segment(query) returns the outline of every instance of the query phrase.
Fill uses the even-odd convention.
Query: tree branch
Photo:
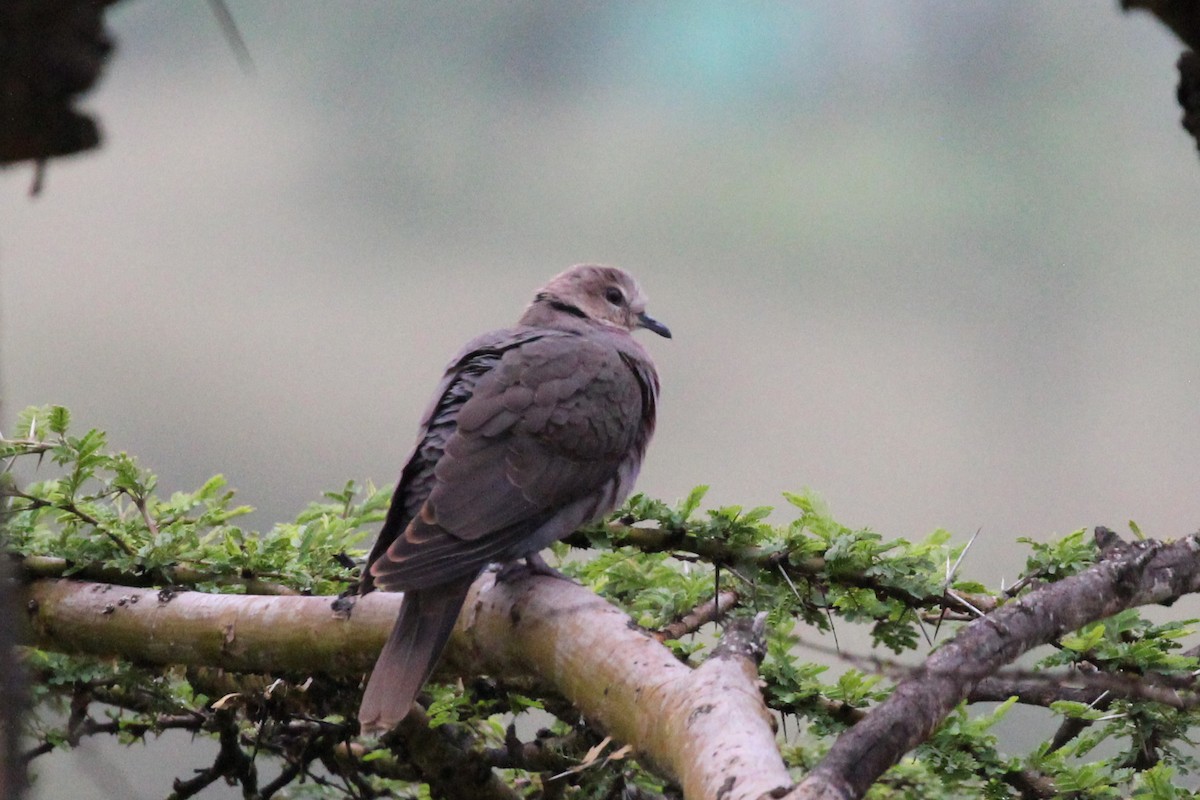
[[[533,674],[570,700],[590,722],[631,747],[641,760],[683,787],[686,797],[748,800],[791,785],[776,744],[772,719],[759,693],[752,623],[744,620],[706,662],[694,669],[680,663],[668,649],[635,625],[627,615],[584,587],[556,578],[533,576],[498,583],[490,571],[476,582],[446,656],[450,667],[468,673],[488,672],[502,676]],[[330,597],[212,595],[195,592],[173,593],[47,578],[29,585],[31,626],[35,645],[49,649],[109,655],[146,663],[210,666],[239,671],[350,674],[367,671],[394,623],[401,595],[375,592],[359,599],[349,614],[335,612]]]
[[[1182,125],[1200,146],[1200,59],[1196,51],[1200,50],[1200,3],[1195,0],[1119,0],[1123,11],[1141,10],[1151,14],[1176,35],[1190,50],[1184,51],[1177,63],[1179,78],[1176,94],[1178,102],[1184,112]]]
[[[423,781],[429,784],[433,795],[451,800],[517,800],[522,796],[499,778],[469,742],[464,746],[454,740],[457,726],[445,725],[431,729],[429,719],[420,708],[414,708],[393,733],[409,759],[417,768]]]
[[[1190,536],[1174,542],[1140,541],[1113,552],[1112,557],[1079,574],[1042,587],[967,625],[950,641],[933,653],[918,670],[898,685],[890,697],[839,738],[825,758],[788,797],[794,800],[861,798],[874,781],[910,749],[925,740],[952,709],[986,677],[1025,652],[1087,624],[1135,606],[1166,602],[1200,588],[1200,537]]]
[[[740,601],[739,592],[732,590],[725,590],[710,599],[698,605],[685,615],[662,628],[653,635],[660,642],[680,639],[684,636],[695,633],[706,624],[716,621]]]
[[[465,622],[467,639],[452,655],[464,655],[500,674],[533,672],[549,682],[605,733],[632,746],[640,759],[682,786],[686,797],[755,798],[791,784],[775,743],[773,721],[761,698],[755,661],[732,644],[694,670],[682,664],[652,636],[633,625],[628,616],[588,590],[567,581],[543,577],[499,583],[489,573],[477,584],[460,624]]]
[[[17,611],[15,585],[8,565],[0,559],[0,797],[16,800],[23,796],[26,784],[24,762],[20,757],[21,730],[26,703],[26,690],[24,670],[16,651]]]
[[[401,595],[378,593],[362,600],[349,615],[333,611],[331,597],[223,595],[129,587],[61,579],[35,580],[28,588],[30,622],[34,645],[50,650],[119,656],[136,662],[158,665],[180,664],[213,667],[246,672],[320,672],[343,675],[368,671],[398,611]]]
[[[76,99],[96,82],[112,45],[103,25],[104,9],[116,0],[21,0],[0,5],[0,39],[6,43],[0,51],[0,136],[0,165],[29,159],[42,162],[51,157],[67,155],[95,147],[101,138],[95,120],[75,108]]]
[[[715,565],[725,566],[751,564],[766,572],[780,571],[791,581],[828,580],[828,564],[824,557],[812,556],[793,562],[788,551],[754,546],[736,547],[722,540],[698,537],[685,530],[672,530],[660,527],[644,527],[610,522],[606,527],[614,546],[631,546],[643,552],[689,553]],[[919,595],[899,586],[891,585],[874,574],[839,572],[837,579],[839,583],[871,590],[879,596],[897,600],[915,608],[942,608],[973,614],[977,608],[986,612],[998,603],[992,596],[946,593]],[[584,531],[578,531],[563,540],[568,544],[579,549],[590,549],[593,545]]]
[[[1124,11],[1141,10],[1150,13],[1175,34],[1185,45],[1193,50],[1200,50],[1200,4],[1193,0],[1120,0],[1119,4]]]

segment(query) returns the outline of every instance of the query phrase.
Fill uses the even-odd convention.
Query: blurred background
[[[1113,3],[872,2],[748,3],[344,3],[229,1],[256,68],[244,74],[206,3],[120,3],[108,15],[118,48],[86,106],[103,120],[105,144],[92,154],[51,164],[41,196],[30,199],[31,167],[0,173],[0,352],[5,434],[25,404],[61,403],[157,473],[164,492],[193,487],[220,471],[257,511],[250,526],[267,527],[351,478],[393,483],[445,362],[473,334],[513,323],[540,283],[574,262],[612,262],[637,274],[674,340],[644,337],[663,377],[660,422],[639,489],[672,501],[700,482],[712,485],[707,504],[782,505],[781,492],[812,487],[844,523],[910,539],[944,526],[961,542],[982,531],[963,572],[993,585],[1016,576],[1026,553],[1014,540],[1136,520],[1149,536],[1179,537],[1200,527],[1198,383],[1200,373],[1199,164],[1173,96],[1179,44],[1151,17],[1121,15]],[[163,796],[169,777],[144,786],[91,772],[92,784],[112,796]],[[40,800],[67,792],[54,774],[57,762],[41,761]]]

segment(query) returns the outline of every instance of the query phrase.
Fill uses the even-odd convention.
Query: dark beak
[[[644,312],[638,315],[638,325],[668,339],[672,338],[672,334],[668,327],[659,322]]]

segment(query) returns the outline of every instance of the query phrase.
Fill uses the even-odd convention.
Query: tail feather
[[[406,592],[397,621],[377,660],[364,693],[359,712],[360,729],[365,734],[377,734],[391,729],[407,715],[417,694],[430,676],[452,631],[473,579],[471,577],[427,589]]]

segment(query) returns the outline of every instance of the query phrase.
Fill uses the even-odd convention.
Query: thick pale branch
[[[748,800],[791,785],[776,744],[772,720],[758,689],[756,664],[740,632],[696,670],[681,664],[670,651],[618,609],[585,588],[565,580],[539,576],[500,582],[489,572],[476,582],[448,652],[448,662],[461,670],[510,676],[532,674],[570,700],[588,720],[631,747],[641,759],[684,787],[685,797]],[[243,671],[325,672],[348,675],[368,669],[394,622],[400,595],[375,592],[360,599],[349,615],[334,613],[330,597],[212,595],[194,592],[174,593],[65,580],[38,580],[29,585],[31,627],[36,645],[52,649],[120,656],[145,663],[214,666]]]
[[[462,620],[468,635],[460,654],[471,654],[497,672],[534,673],[549,681],[591,721],[620,741],[630,744],[640,758],[680,783],[687,798],[750,799],[789,786],[791,781],[779,755],[772,720],[758,691],[756,664],[732,645],[694,670],[680,663],[660,642],[633,624],[627,615],[586,589],[571,582],[544,577],[497,583],[489,574],[478,583]]]
[[[368,671],[398,612],[400,595],[378,593],[360,601],[349,616],[333,612],[331,597],[218,595],[195,592],[172,592],[61,579],[35,581],[28,587],[30,625],[36,645],[49,649],[105,655],[118,655],[137,662],[160,665],[181,664],[253,672],[322,672],[342,675]]]
[[[907,751],[924,741],[949,713],[983,679],[1033,647],[1050,642],[1064,634],[1128,608],[1167,601],[1200,589],[1200,537],[1190,536],[1170,544],[1148,541],[1131,544],[1083,573],[1040,588],[964,627],[957,636],[930,656],[919,670],[898,685],[892,695],[837,740],[826,757],[788,797],[795,799],[847,800],[862,797],[870,786]]]

